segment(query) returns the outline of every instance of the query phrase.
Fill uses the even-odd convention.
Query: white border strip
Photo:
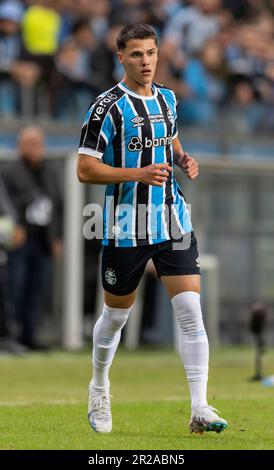
[[[82,154],[101,159],[103,155],[104,154],[100,152],[95,150],[84,147],[80,147],[78,151],[78,154]]]

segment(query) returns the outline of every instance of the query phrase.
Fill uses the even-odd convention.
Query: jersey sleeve
[[[107,147],[113,139],[116,133],[117,120],[119,114],[113,101],[100,98],[91,106],[86,115],[83,123],[78,153],[95,157],[101,159]]]

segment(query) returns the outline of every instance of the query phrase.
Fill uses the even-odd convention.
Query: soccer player
[[[203,322],[200,301],[200,271],[198,261],[197,244],[184,198],[174,176],[174,164],[179,165],[191,180],[198,176],[198,162],[183,151],[177,135],[176,116],[176,99],[172,90],[153,82],[158,58],[157,39],[155,31],[148,24],[132,24],[123,27],[117,37],[118,57],[125,71],[122,81],[99,96],[91,106],[85,118],[81,134],[78,163],[78,178],[82,183],[107,184],[105,200],[102,263],[102,279],[105,301],[102,314],[95,325],[93,333],[93,376],[89,386],[88,419],[93,430],[99,432],[111,432],[112,426],[108,375],[121,335],[121,331],[129,316],[135,299],[137,287],[148,260],[152,259],[158,274],[169,294],[180,331],[180,355],[184,365],[190,389],[192,411],[189,426],[191,432],[200,433],[207,431],[219,432],[227,428],[227,422],[218,416],[215,409],[208,405],[206,395],[208,375],[208,341]]]

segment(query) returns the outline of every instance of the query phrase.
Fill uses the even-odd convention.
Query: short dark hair
[[[118,50],[122,50],[126,48],[128,41],[132,39],[147,39],[151,38],[155,40],[157,46],[157,34],[153,28],[148,24],[143,24],[137,23],[135,24],[129,24],[123,27],[119,33],[116,40]]]

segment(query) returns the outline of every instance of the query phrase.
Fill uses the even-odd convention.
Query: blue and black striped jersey
[[[114,167],[135,168],[142,167],[155,163],[169,163],[173,168],[173,153],[172,140],[177,134],[176,98],[173,91],[156,83],[152,83],[153,95],[148,97],[139,95],[130,90],[125,84],[121,82],[111,89],[103,93],[97,98],[88,111],[83,124],[80,141],[79,154],[102,158],[103,162]],[[142,245],[159,243],[171,239],[176,239],[192,230],[190,218],[184,198],[172,172],[166,183],[161,187],[135,182],[128,182],[107,185],[105,197],[104,218],[104,234],[103,245],[113,245],[121,247],[132,247]]]

